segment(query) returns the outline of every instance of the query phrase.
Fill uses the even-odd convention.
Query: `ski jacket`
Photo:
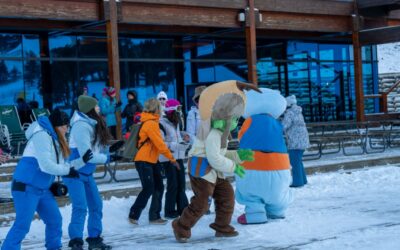
[[[197,134],[197,131],[201,124],[201,120],[199,111],[197,107],[193,106],[192,106],[190,111],[188,113],[186,125],[187,126],[186,130],[187,132],[190,136],[191,143],[193,143],[195,138]]]
[[[40,116],[37,121],[32,123],[28,128],[25,134],[28,141],[21,159],[18,163],[13,176],[13,180],[27,184],[40,189],[48,189],[53,182],[56,175],[67,175],[69,172],[70,164],[65,162],[59,147],[58,138],[47,116]],[[58,163],[57,160],[57,154],[58,156]]]
[[[293,149],[306,150],[309,146],[309,137],[308,133],[302,112],[302,108],[296,105],[293,105],[285,111],[284,116],[282,122],[284,129],[286,135],[288,148],[289,150]]]
[[[163,137],[164,141],[167,145],[170,151],[172,152],[175,159],[184,159],[185,157],[185,153],[189,146],[188,144],[184,143],[184,142],[181,136],[181,133],[179,125],[175,127],[175,125],[170,122],[166,117],[164,117],[160,120],[160,124],[164,127],[165,133],[161,130]],[[170,160],[165,157],[166,156],[160,155],[159,160],[161,162],[166,162]]]
[[[98,141],[94,146],[92,143],[94,141],[96,121],[90,118],[82,112],[75,111],[70,123],[71,125],[69,141],[69,145],[71,149],[71,153],[70,160],[73,161],[74,168],[81,173],[88,175],[92,174],[95,170],[97,164],[103,164],[107,162],[108,156],[108,149],[100,145],[99,145]],[[89,162],[85,164],[82,159],[82,157],[89,149],[92,150],[93,158]]]
[[[141,161],[156,164],[161,153],[162,154],[170,161],[176,161],[172,154],[163,140],[160,130],[159,123],[159,115],[143,112],[141,116],[142,127],[139,132],[139,136],[138,145],[143,145],[137,153],[134,161]]]
[[[133,125],[134,121],[133,122],[136,112],[142,112],[142,108],[141,104],[134,99],[135,100],[129,100],[129,102],[125,107],[121,115],[122,118],[126,118],[126,124],[125,126],[127,131],[129,131],[129,128]]]
[[[115,113],[120,110],[120,108],[116,108],[116,105],[117,103],[115,98],[114,97],[112,102],[111,102],[109,97],[107,96],[106,96],[102,98],[99,103],[100,111],[103,116],[105,116],[106,123],[108,127],[112,126],[116,126],[117,122],[116,121],[116,117]]]

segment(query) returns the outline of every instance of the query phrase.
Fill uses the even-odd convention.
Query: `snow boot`
[[[187,243],[189,238],[184,236],[177,231],[179,231],[179,227],[178,222],[179,219],[175,219],[172,223],[172,225],[171,223],[173,229],[174,235],[176,239],[179,243]]]
[[[103,243],[103,239],[101,237],[97,237],[91,238],[89,237],[85,240],[88,242],[89,246],[88,250],[109,250],[113,248],[109,245],[105,245],[107,244]]]
[[[264,224],[268,222],[266,221],[260,222],[256,222],[250,223],[248,222],[245,214],[240,215],[237,219],[237,222],[240,224],[244,225],[248,225],[255,224],[253,225],[260,224]]]
[[[84,242],[82,239],[78,238],[73,238],[75,239],[70,240],[68,245],[71,249],[72,250],[83,250],[83,246]]]
[[[164,225],[168,223],[168,220],[167,220],[160,218],[155,220],[150,220],[150,221],[149,223],[153,225]]]
[[[134,218],[129,218],[129,220],[130,224],[135,225],[139,225],[138,220],[132,219]]]

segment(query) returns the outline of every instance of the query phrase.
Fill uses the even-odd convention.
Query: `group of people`
[[[308,144],[308,137],[301,111],[294,96],[284,99],[277,91],[261,90],[251,85],[235,81],[226,81],[206,87],[202,86],[196,88],[193,99],[194,105],[187,115],[185,131],[181,104],[177,99],[168,99],[166,92],[160,92],[157,96],[146,101],[142,107],[138,101],[136,91],[127,92],[128,103],[122,112],[128,129],[136,122],[139,112],[141,125],[138,135],[137,153],[133,159],[143,187],[131,208],[128,217],[131,224],[138,225],[140,217],[150,198],[149,224],[164,225],[171,219],[175,238],[180,242],[186,242],[191,236],[191,229],[209,209],[210,197],[215,201],[215,222],[209,226],[216,231],[216,237],[234,237],[239,233],[230,225],[234,208],[235,199],[246,206],[245,213],[237,219],[240,224],[264,223],[269,219],[280,219],[293,198],[288,186],[299,187],[307,183],[301,157]],[[72,213],[68,229],[70,239],[68,246],[74,250],[83,249],[84,224],[88,214],[86,240],[90,249],[112,249],[102,238],[102,200],[93,177],[97,164],[103,164],[112,161],[107,143],[115,133],[115,112],[123,105],[115,100],[115,89],[106,88],[107,98],[98,101],[92,97],[82,94],[78,99],[78,108],[70,119],[66,113],[57,109],[48,117],[42,116],[28,128],[26,133],[28,141],[22,157],[17,166],[12,180],[12,192],[16,214],[15,221],[0,249],[20,249],[21,243],[28,232],[35,210],[46,225],[46,249],[61,249],[62,218],[55,200],[53,184],[56,176],[62,176],[64,184],[68,187],[69,197],[72,204]],[[239,133],[240,144],[238,149],[226,150],[231,131],[235,130],[242,115],[246,119]],[[186,176],[184,160],[188,156],[188,177],[194,194],[189,203],[186,193]],[[236,195],[231,185],[225,178],[225,173],[234,173],[237,177]],[[167,188],[164,209],[164,219],[161,215],[164,188],[162,171],[166,172]],[[285,131],[288,149],[282,132]],[[69,138],[65,137],[69,127]]]

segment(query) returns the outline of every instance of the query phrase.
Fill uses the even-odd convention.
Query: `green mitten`
[[[239,149],[237,152],[241,161],[253,161],[255,160],[254,155],[255,154],[254,151],[247,149]]]
[[[235,168],[234,173],[240,177],[241,178],[243,178],[245,175],[245,168],[243,166],[236,164]]]

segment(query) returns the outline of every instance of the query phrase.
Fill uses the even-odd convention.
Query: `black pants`
[[[188,205],[188,199],[185,192],[186,186],[185,174],[185,170],[183,160],[177,160],[180,166],[180,171],[174,166],[168,162],[162,164],[164,165],[167,181],[167,189],[165,203],[165,216],[170,217],[177,217],[177,215],[181,215],[183,211]]]
[[[142,190],[135,201],[130,210],[129,217],[133,219],[138,220],[140,216],[142,211],[146,206],[151,195],[152,197],[151,205],[149,212],[149,220],[156,220],[160,218],[160,214],[162,205],[162,198],[164,190],[164,187],[160,169],[158,165],[146,162],[135,162],[136,168],[139,174],[142,186]]]
[[[114,140],[115,139],[117,138],[116,133],[116,126],[109,126],[108,128]]]

